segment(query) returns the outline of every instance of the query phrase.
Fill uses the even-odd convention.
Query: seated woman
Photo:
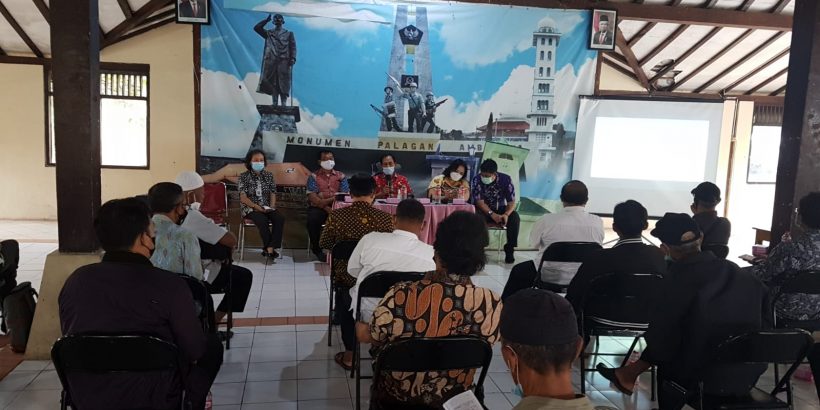
[[[285,218],[275,210],[276,200],[276,186],[273,174],[265,170],[266,162],[265,153],[261,150],[250,150],[245,159],[245,166],[247,171],[241,174],[239,178],[238,189],[240,193],[241,213],[243,217],[252,220],[259,230],[263,244],[262,256],[276,258],[280,255],[274,250],[281,247]]]
[[[376,199],[393,198],[398,198],[400,194],[404,194],[404,196],[409,197],[413,195],[413,191],[406,177],[397,173],[396,170],[397,163],[394,155],[388,153],[383,155],[380,160],[382,172],[375,174],[373,178],[376,184]]]
[[[471,282],[471,277],[484,268],[486,261],[484,249],[489,243],[487,229],[482,217],[469,212],[459,211],[453,213],[440,223],[434,246],[435,271],[428,273],[422,281],[400,283],[391,288],[376,308],[371,322],[357,324],[357,336],[361,342],[373,344],[372,355],[376,358],[381,345],[398,340],[416,337],[439,337],[472,335],[485,339],[492,344],[498,339],[498,323],[501,311],[500,296],[488,289],[476,286]],[[381,375],[379,386],[373,385],[371,400],[375,408],[396,409],[422,405],[437,409],[450,398],[470,388],[473,383],[476,369],[470,370],[434,371],[423,373],[393,373]]]
[[[462,159],[457,159],[450,163],[448,167],[443,170],[442,174],[433,178],[429,184],[427,193],[428,197],[434,200],[443,200],[441,199],[451,200],[456,198],[461,199],[468,200],[470,196],[470,186],[469,181],[465,178],[468,169],[466,164]]]

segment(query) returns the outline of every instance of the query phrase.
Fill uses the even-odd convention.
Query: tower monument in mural
[[[549,17],[539,21],[539,26],[533,34],[533,45],[536,49],[533,87],[530,110],[527,116],[529,127],[527,131],[528,140],[532,145],[536,145],[539,156],[538,161],[542,163],[551,161],[551,153],[557,149],[552,142],[555,132],[553,125],[556,117],[555,108],[555,82],[556,54],[561,35],[555,28],[555,24]]]

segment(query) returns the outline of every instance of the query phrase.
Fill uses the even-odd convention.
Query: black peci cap
[[[693,218],[687,214],[677,213],[666,213],[656,224],[655,228],[649,233],[653,236],[661,240],[661,242],[669,245],[678,246],[693,242],[701,237],[701,232],[697,224]],[[685,239],[685,235],[690,232],[694,235]]]
[[[576,316],[570,303],[565,299],[550,291],[530,288],[519,291],[506,299],[503,305],[500,321],[500,332],[503,339],[510,342],[536,346],[561,345],[577,341],[579,336]]]

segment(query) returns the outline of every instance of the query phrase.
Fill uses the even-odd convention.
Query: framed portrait
[[[594,9],[592,15],[590,31],[589,49],[604,50],[610,51],[615,49],[615,33],[617,25],[617,11],[606,9]]]
[[[210,24],[210,15],[209,0],[174,0],[176,9],[176,23],[191,24]]]

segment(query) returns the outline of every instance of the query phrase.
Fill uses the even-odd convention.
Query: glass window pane
[[[781,127],[777,126],[753,126],[751,138],[749,161],[747,180],[748,183],[775,183],[779,158],[780,143],[781,135]]]
[[[102,165],[115,166],[147,166],[147,102],[140,100],[125,100],[106,98],[101,100],[101,159]]]

